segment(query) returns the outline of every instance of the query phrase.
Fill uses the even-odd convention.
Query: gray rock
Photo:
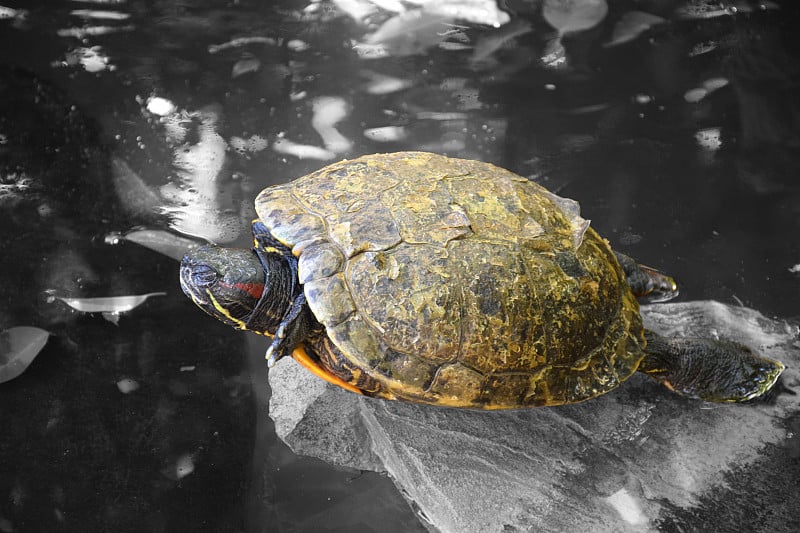
[[[676,396],[639,373],[611,394],[578,405],[500,412],[485,412],[432,407],[364,398],[324,383],[287,358],[269,372],[273,394],[269,408],[279,436],[297,453],[314,456],[337,465],[386,472],[440,532],[593,531],[654,531],[669,509],[688,508],[725,483],[727,473],[762,459],[768,445],[784,444],[793,437],[783,422],[800,412],[800,396],[780,393],[773,402],[732,405],[709,404]],[[702,336],[718,335],[743,342],[788,364],[782,380],[789,389],[797,387],[800,358],[797,326],[769,319],[754,310],[709,301],[642,306],[646,326],[665,335]],[[769,502],[752,501],[754,509]]]

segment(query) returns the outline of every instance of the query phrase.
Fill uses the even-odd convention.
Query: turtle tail
[[[646,355],[638,369],[676,393],[713,402],[737,402],[749,400],[760,396],[772,388],[785,367],[781,362],[759,355],[745,345],[733,341],[708,338],[667,338],[646,330]]]

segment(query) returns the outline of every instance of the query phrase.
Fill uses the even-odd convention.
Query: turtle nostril
[[[193,284],[199,288],[206,288],[214,284],[220,277],[218,272],[211,267],[205,264],[198,264],[193,267],[191,271],[191,277]]]

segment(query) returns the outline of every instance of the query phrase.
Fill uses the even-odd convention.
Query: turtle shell
[[[310,308],[328,335],[306,344],[330,371],[378,396],[436,404],[494,409],[578,402],[608,392],[633,374],[642,358],[643,331],[637,303],[609,246],[580,216],[577,202],[559,197],[527,179],[491,164],[417,152],[372,155],[331,165],[289,183],[265,189],[256,200],[257,213],[270,232],[299,258],[299,275]]]

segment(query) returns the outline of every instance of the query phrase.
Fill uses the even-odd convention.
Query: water
[[[0,9],[0,232],[2,236],[0,329],[32,325],[51,332],[47,346],[22,376],[1,386],[0,435],[0,531],[352,531],[425,531],[388,478],[339,469],[293,454],[276,439],[266,412],[267,387],[263,340],[234,332],[204,316],[179,291],[175,259],[130,242],[111,245],[107,235],[143,227],[247,246],[253,196],[264,186],[293,179],[336,159],[372,152],[420,149],[495,162],[581,202],[584,216],[619,249],[678,278],[683,299],[712,298],[757,309],[769,317],[796,318],[800,253],[798,60],[795,56],[797,9],[787,2],[719,5],[691,2],[613,3],[606,17],[591,11],[544,17],[538,2],[509,3],[514,16],[499,29],[462,20],[503,16],[495,12],[476,15],[461,3],[460,18],[402,16],[371,39],[365,38],[393,15],[375,2],[191,2],[3,3]],[[119,317],[117,325],[98,314],[83,314],[48,296],[88,298],[140,294],[165,291]],[[619,23],[634,8],[671,20],[646,19],[651,30],[617,46],[602,46],[632,33]],[[557,39],[552,27],[587,30]]]

